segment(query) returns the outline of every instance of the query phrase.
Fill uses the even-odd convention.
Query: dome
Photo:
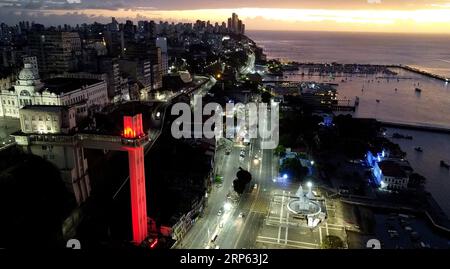
[[[35,75],[32,68],[31,64],[25,64],[24,67],[19,74],[19,79],[22,80],[34,80],[38,79]]]

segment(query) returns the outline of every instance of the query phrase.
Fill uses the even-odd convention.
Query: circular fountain
[[[305,194],[301,185],[300,186],[295,196],[296,198],[291,199],[288,203],[287,206],[289,211],[300,216],[309,218],[313,217],[318,216],[321,211],[321,208],[319,204],[315,202],[310,200],[310,195]]]

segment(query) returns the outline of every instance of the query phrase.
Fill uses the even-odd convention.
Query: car
[[[245,216],[246,215],[242,212],[239,213],[239,218],[244,218]]]
[[[225,155],[230,155],[231,153],[231,149],[227,149],[226,148]]]
[[[219,228],[223,228],[224,224],[222,221],[219,225]]]
[[[222,216],[223,212],[221,209],[220,209],[217,214],[218,216]]]
[[[258,188],[258,184],[254,184],[254,185],[253,189],[257,189]]]

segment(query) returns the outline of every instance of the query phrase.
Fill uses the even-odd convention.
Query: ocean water
[[[357,96],[359,99],[359,104],[354,115],[355,117],[366,118],[376,118],[382,121],[400,123],[405,123],[413,125],[423,125],[450,129],[450,83],[446,83],[440,80],[434,79],[418,74],[398,68],[391,69],[399,74],[394,77],[386,77],[379,74],[369,75],[358,75],[338,76],[334,77],[314,75],[308,75],[308,70],[301,69],[297,72],[285,72],[286,80],[297,81],[314,81],[338,84],[338,98],[343,105],[354,105]],[[415,91],[416,87],[422,88],[422,92],[419,93]],[[307,75],[301,75],[303,71]]]
[[[369,34],[365,33],[292,32],[252,31],[247,35],[263,47],[268,57],[303,62],[322,62],[385,64],[400,64],[414,66],[438,74],[450,77],[450,35]],[[286,73],[282,80],[327,82],[339,84],[338,89],[339,99],[348,101],[352,106],[357,95],[361,99],[354,117],[375,118],[384,121],[450,128],[450,84],[403,70],[393,70],[400,74],[395,78],[386,78],[379,75],[350,75],[342,77],[331,77],[314,74],[301,76],[302,72],[309,74],[306,70]],[[450,171],[439,166],[440,159],[450,162],[450,135],[423,131],[403,130],[389,128],[389,134],[397,132],[414,136],[413,140],[392,140],[401,146],[414,170],[427,178],[426,188],[446,213],[450,217]],[[419,145],[425,152],[419,153],[413,149]],[[415,91],[416,86],[423,90],[420,94]]]
[[[450,77],[450,35],[406,34],[366,33],[312,32],[255,31],[248,31],[247,35],[264,48],[267,55],[272,58],[280,58],[303,62],[328,62],[351,63],[384,64],[401,64],[414,66],[432,72]]]
[[[407,153],[407,158],[414,170],[428,179],[426,183],[426,188],[433,196],[443,210],[450,217],[450,199],[449,195],[450,191],[450,170],[442,167],[440,167],[440,161],[443,160],[450,164],[450,134],[440,134],[414,130],[406,130],[402,129],[388,128],[387,135],[389,137],[395,132],[407,135],[413,136],[413,140],[399,139],[390,139],[395,143],[399,144],[403,151]],[[414,148],[419,146],[423,148],[423,152],[417,152]]]

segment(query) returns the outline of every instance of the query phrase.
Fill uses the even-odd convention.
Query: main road
[[[246,147],[238,145],[234,145],[230,155],[225,155],[220,151],[217,153],[220,155],[216,164],[218,167],[218,174],[223,176],[223,184],[219,187],[215,186],[208,198],[208,202],[202,218],[196,223],[182,240],[177,244],[177,248],[195,249],[204,248],[224,248],[228,249],[247,248],[253,248],[255,244],[258,232],[263,224],[270,204],[271,194],[272,190],[276,187],[273,179],[278,176],[278,158],[275,157],[272,149],[261,149],[261,138],[251,139],[250,145]],[[234,199],[234,195],[228,195],[234,193],[232,183],[240,166],[252,174],[252,180],[242,195]],[[241,150],[245,150],[245,158],[240,157]],[[227,203],[231,204],[230,208],[223,207]],[[219,211],[224,212],[219,215]]]

